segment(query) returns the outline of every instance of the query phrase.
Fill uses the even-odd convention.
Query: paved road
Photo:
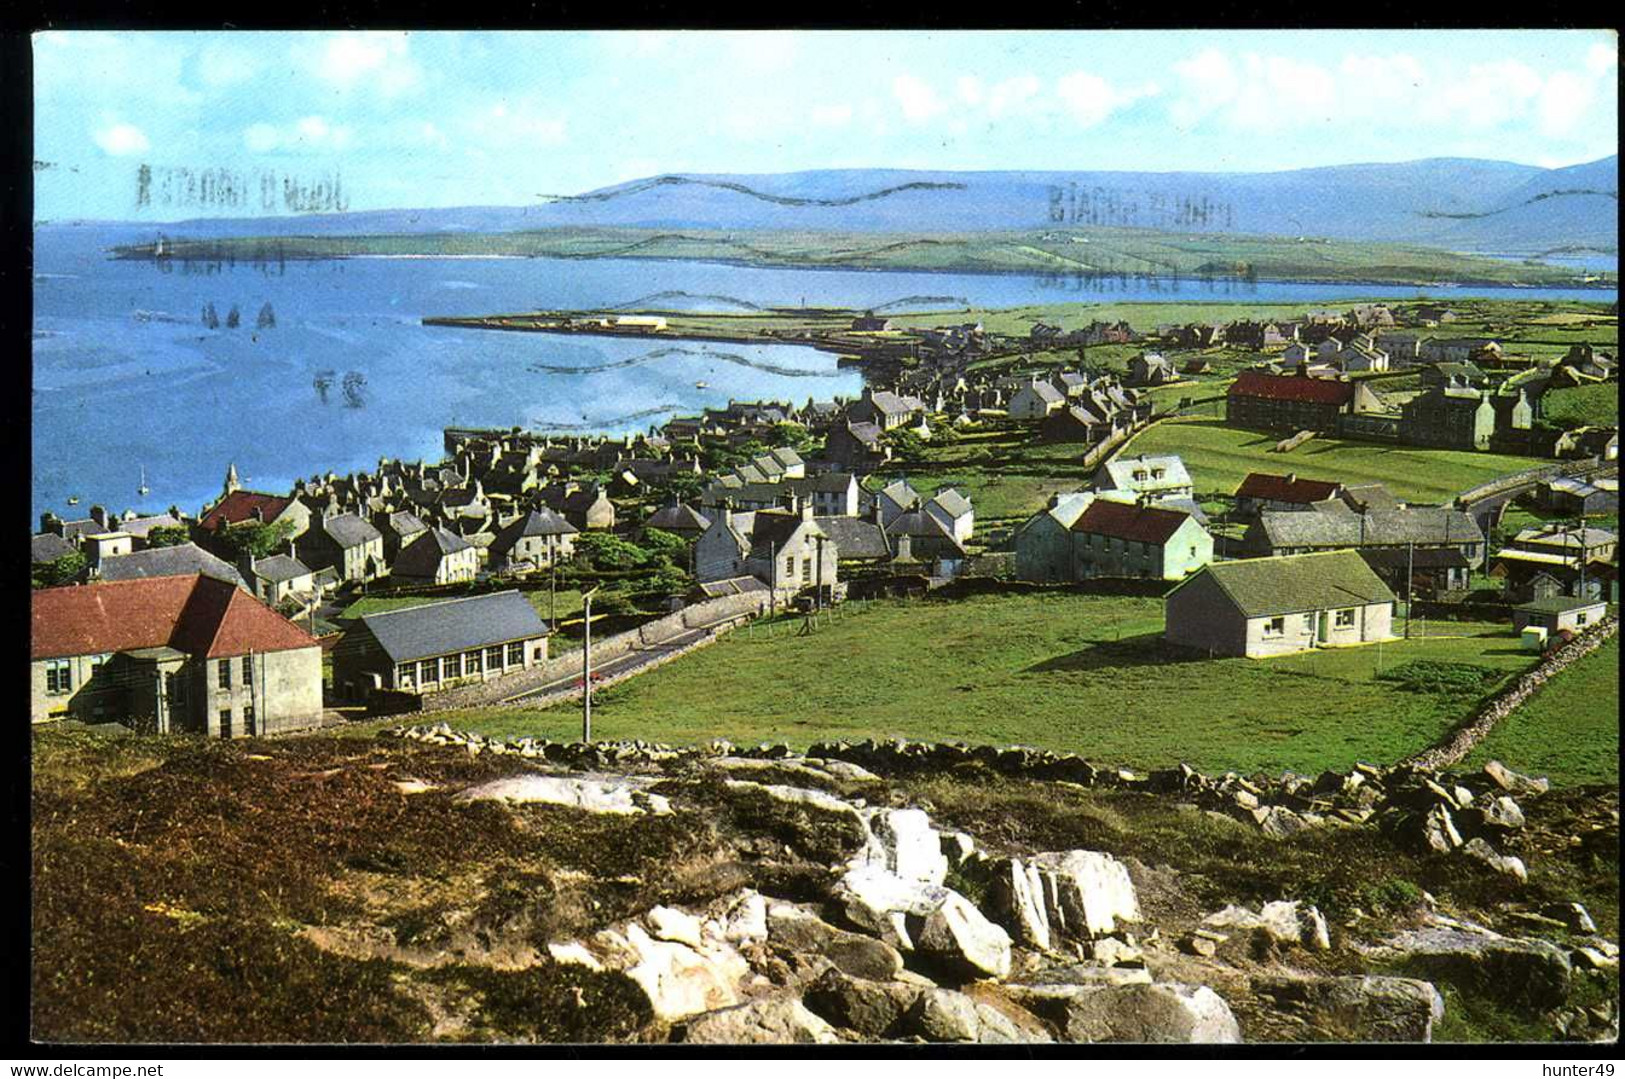
[[[640,648],[604,662],[593,664],[594,683],[632,675],[648,665],[702,641],[719,627],[733,620],[728,619],[689,630],[660,643]],[[574,695],[579,691],[580,671],[579,667],[567,675],[503,700],[502,704],[518,704],[535,703],[542,698]]]

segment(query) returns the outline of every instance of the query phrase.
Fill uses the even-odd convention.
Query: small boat
[[[69,496],[67,499],[67,504],[71,506],[75,506],[79,504],[80,500],[79,496]]]
[[[696,389],[708,389],[708,383],[704,381],[696,381],[695,386]]]
[[[144,466],[141,466],[141,477],[140,484],[137,489],[139,495],[144,497],[151,491],[145,479]]]

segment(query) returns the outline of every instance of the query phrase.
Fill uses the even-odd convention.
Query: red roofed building
[[[202,531],[213,534],[229,526],[250,523],[272,523],[286,519],[293,523],[293,536],[301,535],[309,528],[310,509],[296,498],[243,490],[231,490],[201,514],[199,526]]]
[[[1227,422],[1233,425],[1268,430],[1309,430],[1328,432],[1336,430],[1339,415],[1363,410],[1374,405],[1374,397],[1367,388],[1350,381],[1309,377],[1306,373],[1278,375],[1250,369],[1241,373],[1227,390]]]
[[[141,724],[158,731],[228,737],[290,730],[319,724],[322,711],[321,647],[311,636],[229,582],[195,574],[116,581],[35,591],[32,595],[31,719],[35,722],[61,718]]]
[[[1096,498],[1072,524],[1072,577],[1076,580],[1103,577],[1180,580],[1213,560],[1213,538],[1192,515],[1182,510],[1147,501],[1119,501],[1105,496]]]
[[[1253,515],[1264,509],[1293,510],[1309,509],[1312,503],[1335,497],[1342,491],[1343,485],[1337,482],[1303,479],[1292,473],[1283,476],[1264,473],[1249,473],[1235,493],[1238,514]]]

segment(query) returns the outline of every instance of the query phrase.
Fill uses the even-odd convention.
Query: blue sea
[[[509,259],[359,259],[220,267],[212,272],[106,258],[108,247],[153,239],[150,227],[41,226],[35,231],[31,512],[81,516],[95,502],[111,510],[179,508],[194,513],[218,492],[227,466],[234,462],[245,486],[285,492],[297,477],[374,467],[380,457],[440,459],[444,426],[512,426],[621,433],[648,429],[675,414],[738,399],[805,400],[858,393],[860,376],[836,368],[836,357],[796,345],[745,346],[471,331],[420,325],[423,316],[614,307],[656,295],[662,309],[741,310],[741,302],[763,306],[830,305],[944,311],[967,305],[1006,306],[1059,301],[1241,301],[1325,304],[1347,299],[1415,298],[1418,290],[1384,286],[1053,278],[1032,276],[766,269],[677,261]],[[1430,293],[1443,298],[1486,296],[1613,300],[1613,291],[1451,288]],[[256,329],[257,315],[269,302],[276,327]],[[201,313],[211,303],[223,324],[209,329]],[[242,324],[230,330],[223,323],[234,305]],[[151,493],[138,496],[143,473]]]

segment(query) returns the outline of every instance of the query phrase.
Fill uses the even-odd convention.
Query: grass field
[[[1568,669],[1503,721],[1465,762],[1473,767],[1497,758],[1516,770],[1549,777],[1555,784],[1619,783],[1619,642],[1617,637]]]
[[[1619,383],[1602,384],[1562,388],[1550,391],[1543,399],[1545,418],[1565,428],[1582,425],[1606,426],[1617,425],[1619,410]]]
[[[1442,502],[1458,492],[1495,477],[1548,463],[1537,459],[1495,454],[1396,446],[1318,438],[1285,455],[1271,452],[1279,439],[1273,435],[1230,427],[1214,419],[1165,421],[1138,435],[1121,451],[1121,455],[1173,453],[1180,455],[1193,479],[1199,500],[1214,494],[1230,495],[1249,472],[1294,473],[1306,478],[1341,481],[1346,484],[1381,482],[1400,499],[1429,503]]]
[[[1400,688],[1374,675],[1415,659],[1474,664],[1505,675],[1525,669],[1531,660],[1502,627],[1470,625],[1431,631],[1486,635],[1436,638],[1259,660],[1195,660],[1163,650],[1161,600],[1045,592],[954,601],[877,601],[805,636],[797,636],[798,621],[781,622],[771,638],[762,624],[594,697],[596,736],[688,743],[722,737],[738,742],[783,741],[802,747],[821,738],[889,738],[1021,744],[1073,751],[1104,763],[1151,767],[1185,761],[1201,768],[1279,771],[1346,767],[1357,760],[1390,761],[1428,745],[1471,711],[1475,698]],[[496,734],[572,738],[580,731],[575,709],[475,710],[444,715],[447,722]]]

